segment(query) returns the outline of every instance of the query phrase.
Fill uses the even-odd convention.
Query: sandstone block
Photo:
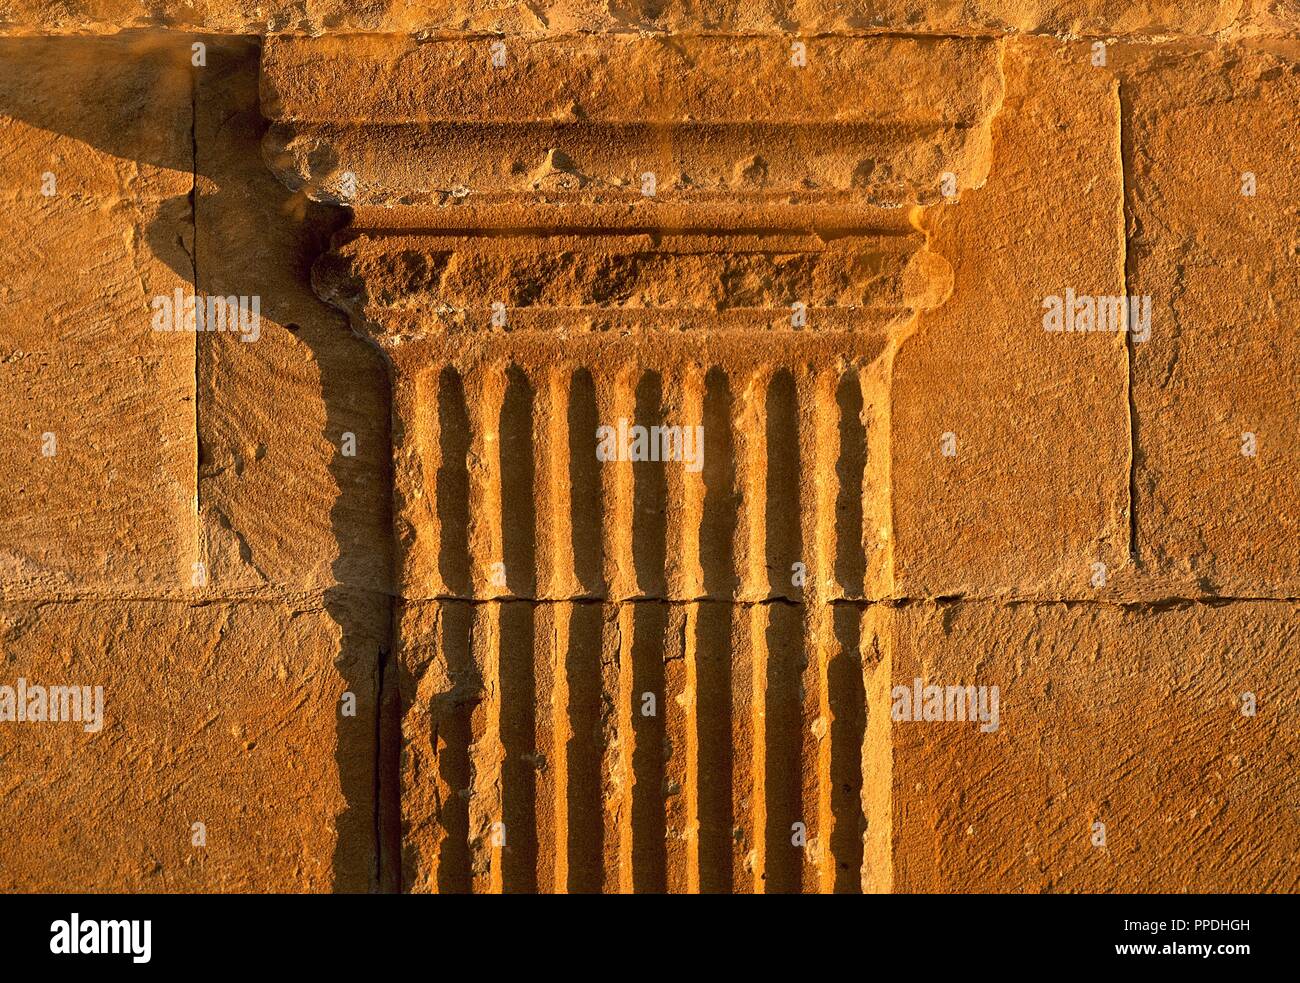
[[[258,298],[260,312],[257,333],[205,333],[197,336],[199,491],[203,555],[213,587],[225,592],[271,587],[281,590],[352,589],[385,593],[391,589],[390,441],[387,379],[378,353],[350,333],[341,314],[311,292],[310,267],[341,218],[288,192],[266,169],[259,150],[264,123],[256,107],[257,46],[248,42],[211,43],[206,66],[199,75],[196,123],[197,166],[196,269],[200,295]]]
[[[5,658],[2,685],[15,686],[19,677],[34,685],[103,686],[102,729],[92,733],[76,722],[8,722],[1,725],[0,841],[5,847],[0,879],[7,891],[365,891],[376,882],[375,805],[376,676],[384,622],[368,599],[334,598],[325,609],[299,609],[277,604],[215,604],[195,606],[180,601],[7,603],[0,607],[0,648]],[[206,846],[195,846],[196,822],[204,823]],[[355,694],[355,717],[344,714],[346,693]]]
[[[912,605],[895,612],[887,641],[893,686],[909,690],[915,685],[999,687],[997,729],[955,718],[893,723],[893,887],[902,891],[1015,892],[1283,892],[1296,890],[1296,664],[1293,655],[1300,623],[1295,605],[1289,602],[1120,607],[1106,604],[966,604]],[[891,712],[893,704],[872,703],[869,716]]]
[[[1037,42],[1009,43],[1006,52],[1007,96],[994,125],[992,159],[987,185],[926,213],[932,230],[928,248],[953,264],[953,294],[943,306],[921,315],[893,361],[889,422],[892,561],[882,572],[881,591],[905,597],[1042,593],[1073,595],[1087,593],[1096,562],[1112,570],[1128,563],[1129,436],[1126,344],[1123,331],[1050,332],[1045,329],[1046,300],[1071,294],[1124,296],[1123,174],[1120,162],[1119,101],[1116,80],[1090,63],[1087,46]]]
[[[152,298],[188,292],[192,224],[185,196],[190,186],[189,72],[177,64],[189,48],[159,42],[140,49],[113,39],[0,41],[0,234],[10,246],[0,258],[0,387],[5,394],[5,427],[0,432],[0,588],[8,594],[171,591],[189,586],[195,553],[194,336],[154,331]]]
[[[1294,151],[1295,106],[1300,94],[1300,48],[1177,51],[1158,58],[1140,52],[1120,69],[1124,94],[1130,249],[1127,263],[1132,291],[1154,297],[1152,339],[1134,350],[1133,401],[1136,414],[1136,523],[1138,556],[1151,575],[1183,586],[1180,593],[1294,597],[1300,594],[1300,447],[1295,438],[1300,412],[1300,341],[1294,328],[1300,313],[1300,229],[1293,190],[1300,181],[1300,161]]]

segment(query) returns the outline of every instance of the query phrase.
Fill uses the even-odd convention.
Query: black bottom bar
[[[733,970],[748,966],[803,965],[809,973],[842,972],[846,962],[860,973],[988,974],[1005,970],[1103,967],[1235,972],[1295,956],[1293,896],[890,896],[826,899],[733,898],[501,898],[362,896],[32,896],[0,896],[0,937],[6,970],[33,965],[77,971],[111,966],[129,972],[303,969],[376,973],[424,965],[432,975],[476,965],[497,977],[515,962],[528,974],[585,966],[606,972],[700,970],[712,958]]]

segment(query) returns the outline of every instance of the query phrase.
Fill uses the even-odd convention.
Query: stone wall
[[[991,0],[687,5],[667,2],[246,4],[0,3],[0,735],[0,891],[1296,891],[1300,848],[1297,704],[1300,640],[1300,9],[1288,0]],[[27,720],[32,686],[103,687],[102,722]],[[246,299],[217,330],[194,331],[179,309],[189,297]]]

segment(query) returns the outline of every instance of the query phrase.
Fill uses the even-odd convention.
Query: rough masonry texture
[[[0,0],[0,781],[0,890],[496,892],[1293,891],[1300,887],[1300,332],[1300,7],[1289,0],[903,0],[751,4],[620,3],[51,3]],[[24,685],[104,687],[102,728],[6,715],[4,688]],[[157,329],[158,298],[257,298],[258,333]]]

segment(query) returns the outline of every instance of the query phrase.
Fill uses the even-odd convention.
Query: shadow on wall
[[[310,288],[310,266],[348,214],[291,194],[266,168],[260,146],[265,124],[258,110],[258,42],[252,39],[129,32],[109,38],[0,38],[0,115],[84,143],[121,161],[94,160],[92,167],[116,167],[118,184],[141,189],[147,181],[128,162],[196,175],[191,193],[166,199],[152,212],[145,235],[150,250],[200,294],[259,296],[263,338],[244,346],[232,335],[197,335],[196,368],[200,508],[203,530],[234,529],[239,551],[229,563],[239,585],[298,592],[326,582],[323,605],[342,637],[333,662],[359,704],[356,718],[336,717],[335,760],[345,808],[336,820],[333,883],[335,891],[398,890],[397,688],[380,686],[391,641],[392,543],[388,381],[379,356],[350,332],[345,317],[315,297]],[[317,368],[320,404],[303,407],[289,375],[304,372],[304,359]],[[327,573],[301,569],[314,550],[334,553]],[[357,435],[357,457],[338,453],[343,432]],[[206,66],[191,65],[191,44],[198,39],[206,46]],[[329,529],[310,509],[317,502],[329,509]],[[242,503],[256,503],[255,531],[242,528],[251,513]],[[33,189],[38,188],[45,161],[33,161]],[[0,175],[16,163],[0,149]],[[328,455],[328,479],[312,466]],[[298,653],[300,660],[324,659],[325,652]],[[316,432],[296,433],[303,421],[314,421]],[[313,679],[329,667],[303,665]],[[301,540],[318,524],[315,542]],[[248,459],[260,440],[261,457]],[[213,587],[230,582],[214,574]]]

